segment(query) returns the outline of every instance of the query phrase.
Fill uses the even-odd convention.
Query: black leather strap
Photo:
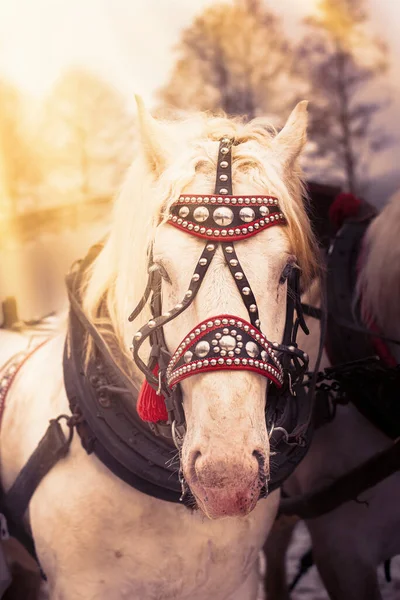
[[[222,248],[226,262],[229,268],[236,285],[248,312],[251,324],[259,329],[260,329],[260,323],[257,303],[249,282],[241,265],[236,253],[235,248],[233,243],[221,243]]]
[[[227,136],[220,140],[217,162],[217,169],[215,189],[215,194],[228,195],[232,195],[232,139]]]
[[[8,514],[13,521],[17,522],[22,519],[26,511],[30,501],[36,489],[44,477],[59,460],[67,455],[69,449],[70,441],[64,434],[60,424],[57,420],[51,420],[46,432],[33,453],[18,475],[14,483],[8,492],[4,495],[4,501]]]

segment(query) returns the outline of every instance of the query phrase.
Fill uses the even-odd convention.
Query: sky
[[[132,111],[134,106],[132,94],[139,93],[150,107],[155,104],[155,92],[167,79],[175,59],[174,48],[178,42],[182,28],[189,25],[194,16],[210,4],[212,0],[0,0],[0,74],[4,73],[31,96],[40,100],[50,89],[59,75],[69,66],[83,65],[92,69],[110,81],[128,97],[132,97]],[[400,2],[396,0],[369,0],[372,27],[388,44],[391,51],[392,66],[390,76],[386,85],[390,90],[393,100],[391,108],[384,117],[386,123],[390,122],[400,132],[400,20]],[[315,10],[317,0],[280,0],[279,4],[271,1],[272,8],[283,16],[286,29],[294,38],[299,35],[301,18]],[[395,167],[395,161],[393,153],[388,158]]]

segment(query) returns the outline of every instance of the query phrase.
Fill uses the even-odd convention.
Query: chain
[[[389,404],[389,399],[394,397],[400,385],[400,365],[393,367],[386,366],[377,356],[371,356],[366,358],[329,367],[317,373],[315,390],[316,398],[316,407],[325,410],[321,421],[328,422],[334,418],[336,411],[336,406],[347,404],[355,397],[359,397],[371,405],[378,402],[382,410],[386,410],[387,414],[393,413],[393,406]],[[304,387],[310,387],[313,376],[313,372],[307,372],[303,383]]]

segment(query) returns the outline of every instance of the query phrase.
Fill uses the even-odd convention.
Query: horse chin
[[[255,485],[248,489],[239,491],[235,488],[231,489],[227,485],[224,489],[218,488],[206,488],[198,484],[190,488],[199,508],[208,518],[213,520],[228,517],[243,517],[249,514],[255,507],[260,496],[260,485]]]

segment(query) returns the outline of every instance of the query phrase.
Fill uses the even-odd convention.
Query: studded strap
[[[232,139],[228,137],[225,137],[220,140],[218,154],[217,172],[216,176],[215,193],[219,195],[231,195],[232,193]]]
[[[260,328],[260,322],[258,308],[254,294],[238,258],[233,243],[231,244],[221,244],[224,255],[229,268],[249,315],[251,323],[254,327]]]

